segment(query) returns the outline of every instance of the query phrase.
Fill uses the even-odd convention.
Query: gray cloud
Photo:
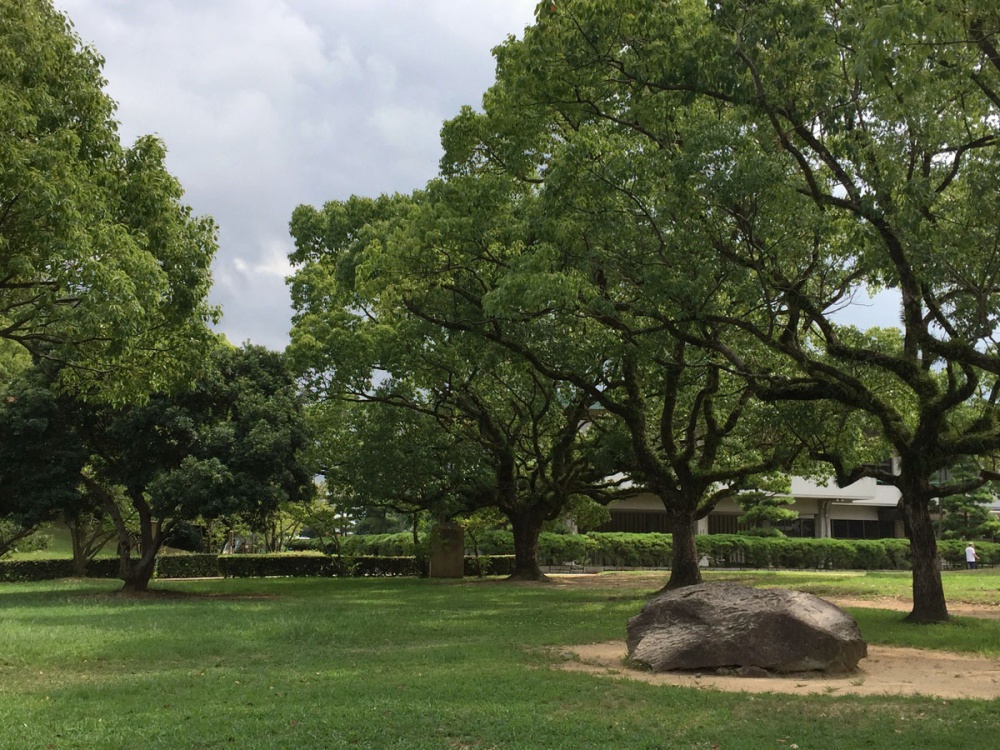
[[[213,215],[220,227],[220,250],[214,269],[213,301],[224,308],[221,330],[236,344],[247,340],[277,349],[286,345],[291,313],[283,276],[290,272],[286,257],[292,246],[286,227],[295,205],[419,188],[438,171],[440,126],[466,103],[476,106],[493,79],[492,47],[531,23],[536,0],[293,0],[55,0],[55,5],[71,19],[80,38],[103,54],[109,94],[118,102],[122,137],[127,144],[143,133],[158,133],[168,146],[168,166],[186,188],[186,199],[197,213]]]
[[[478,106],[495,73],[491,49],[532,22],[535,0],[92,0],[54,0],[75,24],[78,35],[105,56],[109,93],[118,103],[124,141],[146,133],[160,134],[169,148],[168,165],[187,190],[186,198],[197,213],[213,215],[220,227],[220,250],[215,266],[212,300],[225,309],[221,329],[235,344],[248,340],[280,350],[287,342],[291,311],[284,278],[290,271],[286,257],[292,246],[286,227],[295,205],[417,189],[437,174],[440,125],[466,104]],[[873,300],[861,299],[841,313],[841,321],[861,326],[898,324],[898,296],[884,292]]]

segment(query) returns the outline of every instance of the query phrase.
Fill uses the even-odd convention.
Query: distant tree
[[[331,500],[325,482],[319,481],[317,488],[317,496],[310,502],[291,505],[288,510],[300,523],[303,531],[323,549],[339,555],[341,541],[351,529],[353,522],[348,513]]]
[[[754,385],[734,372],[725,357],[688,340],[722,340],[716,329],[696,320],[710,310],[744,309],[753,285],[740,278],[730,280],[718,267],[681,258],[670,233],[669,212],[656,205],[666,191],[657,182],[634,179],[626,190],[613,190],[578,163],[553,163],[549,177],[557,187],[547,193],[534,173],[502,173],[510,166],[501,158],[483,163],[483,153],[490,154],[491,120],[467,112],[446,126],[448,176],[427,186],[421,211],[407,212],[405,226],[384,238],[365,271],[376,276],[383,297],[451,332],[508,352],[508,357],[533,367],[537,378],[583,410],[578,425],[601,415],[603,434],[627,435],[627,448],[605,465],[606,477],[622,473],[662,500],[674,537],[670,587],[694,584],[702,580],[694,541],[697,524],[722,498],[736,493],[757,474],[788,469],[801,455],[801,443],[787,427],[782,411],[755,398]],[[622,153],[620,169],[631,162]],[[471,135],[483,140],[470,147]]]
[[[120,507],[106,494],[106,507],[118,530],[120,573],[127,591],[141,591],[147,587],[159,549],[175,525],[183,521],[238,515],[258,527],[284,502],[308,501],[313,495],[312,472],[303,460],[308,441],[302,401],[282,355],[253,345],[236,349],[222,344],[212,352],[206,368],[192,390],[177,394],[153,395],[147,404],[119,409],[91,407],[83,418],[83,436],[95,460],[96,477],[87,484],[97,492],[116,486],[124,487],[128,505],[136,514],[139,526],[138,557],[133,557],[132,536]]]
[[[354,517],[356,533],[384,533],[412,527],[414,514],[426,511],[438,519],[447,519],[476,507],[476,498],[488,490],[491,479],[477,446],[448,433],[435,419],[418,395],[409,390],[405,396],[400,385],[383,384],[374,391],[370,401],[350,401],[315,404],[310,411],[322,453],[320,465],[332,495],[338,498],[338,505]],[[404,402],[413,408],[401,408]]]
[[[49,387],[50,379],[41,370],[29,369],[22,372],[0,391],[0,515],[5,527],[0,539],[0,556],[35,532],[41,524],[54,521],[64,513],[76,513],[85,503],[79,489],[81,473],[89,456],[71,429],[69,417]]]
[[[758,533],[772,528],[777,535],[781,535],[775,526],[797,519],[799,514],[788,506],[794,504],[794,499],[790,494],[790,482],[787,476],[755,477],[752,486],[739,493],[735,498],[743,513],[740,520],[749,527],[749,531]]]
[[[204,301],[211,283],[210,266],[216,249],[215,229],[210,219],[193,217],[189,208],[181,203],[182,188],[164,167],[165,150],[161,141],[147,135],[127,149],[119,141],[114,102],[103,92],[102,58],[72,32],[69,21],[46,0],[0,0],[0,165],[0,339],[18,343],[38,357],[62,363],[60,382],[84,397],[122,402],[191,377],[210,335],[206,323],[218,315]]]
[[[1000,521],[991,511],[989,506],[997,501],[997,495],[992,482],[967,493],[951,495],[937,498],[935,509],[938,515],[936,525],[941,539],[968,539],[995,538],[1000,535]],[[981,470],[975,461],[966,458],[948,471],[947,483],[965,480],[979,475]],[[947,482],[939,480],[936,484],[940,485]]]

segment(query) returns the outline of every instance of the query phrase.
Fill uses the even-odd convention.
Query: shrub
[[[159,578],[193,578],[216,577],[221,575],[219,556],[215,554],[185,554],[177,555],[160,556],[157,560],[155,576]]]
[[[50,559],[48,560],[6,560],[0,561],[0,581],[9,582],[21,582],[38,581],[73,577],[72,559]]]
[[[490,530],[481,532],[476,535],[477,547],[480,555],[508,555],[513,554],[514,546],[513,535],[511,531],[503,530]],[[468,546],[470,542],[467,536],[466,543],[466,552],[469,553],[475,552]]]
[[[464,575],[470,577],[474,577],[512,575],[514,567],[514,555],[498,555],[484,556],[465,556]]]
[[[288,550],[294,552],[303,552],[308,551],[319,552],[329,554],[330,550],[326,549],[326,546],[321,538],[293,538],[288,543]]]
[[[412,533],[407,532],[389,534],[376,534],[348,536],[341,539],[341,553],[347,556],[373,556],[392,557],[422,555],[426,555],[426,540],[421,539],[419,544],[414,544]]]
[[[597,546],[592,557],[592,564],[613,567],[669,567],[672,555],[672,538],[670,534],[654,533],[641,534],[618,532],[592,532],[586,535],[593,539]]]
[[[598,549],[598,543],[591,536],[584,534],[568,534],[547,532],[539,535],[539,563],[545,565],[560,565],[572,561],[581,563],[589,559],[592,554]]]
[[[118,558],[99,558],[90,560],[87,564],[85,571],[86,577],[99,578],[117,578],[119,574],[119,562]]]
[[[876,570],[894,567],[890,562],[890,556],[886,545],[877,540],[861,540],[854,542],[855,554],[855,567],[867,570]]]
[[[428,572],[426,558],[420,558],[413,556],[358,556],[349,561],[347,565],[348,574],[353,577],[381,577],[404,576],[426,577]]]
[[[257,577],[304,577],[331,576],[335,573],[332,558],[317,553],[277,553],[275,554],[251,554],[225,555],[218,557],[219,570],[223,576],[236,578]]]

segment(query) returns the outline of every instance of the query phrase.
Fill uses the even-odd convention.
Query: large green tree
[[[635,153],[689,153],[690,138],[713,131],[687,128],[689,116],[715,113],[718,128],[700,150],[700,167],[673,185],[701,204],[685,218],[710,239],[718,262],[747,270],[759,282],[759,305],[741,316],[711,314],[708,320],[742,330],[784,358],[794,371],[769,371],[732,348],[725,353],[772,398],[800,400],[831,399],[866,415],[899,460],[896,475],[845,458],[840,450],[821,452],[834,466],[841,484],[872,475],[899,488],[913,555],[913,621],[935,622],[948,618],[929,509],[934,496],[969,491],[989,478],[988,472],[944,487],[932,479],[964,456],[990,453],[1000,441],[1000,422],[995,406],[1000,361],[993,338],[1000,312],[995,240],[998,236],[1000,61],[995,41],[1000,25],[996,5],[987,1],[885,4],[867,1],[782,3],[635,2],[567,2],[540,12],[539,24],[500,54],[500,78],[508,83],[498,108],[555,113],[578,128],[611,123],[632,135]],[[865,290],[889,288],[899,293],[901,341],[896,345],[837,324],[836,311]]]
[[[444,127],[446,181],[437,191],[444,206],[462,206],[461,194],[485,196],[471,205],[492,211],[498,224],[517,214],[526,225],[522,241],[509,247],[507,257],[467,252],[459,241],[441,253],[447,213],[438,211],[438,233],[425,232],[427,251],[419,282],[407,290],[407,304],[415,307],[431,285],[456,289],[454,267],[473,277],[459,292],[470,310],[450,321],[518,353],[549,378],[581,388],[606,413],[619,421],[631,439],[631,463],[622,467],[662,500],[674,534],[671,588],[701,581],[694,538],[696,526],[722,498],[735,496],[758,475],[790,470],[802,456],[802,442],[787,425],[795,409],[779,408],[758,399],[756,383],[735,371],[726,354],[730,349],[753,350],[758,361],[777,367],[781,362],[751,336],[714,323],[710,318],[760,316],[757,280],[737,264],[717,262],[710,234],[686,221],[698,208],[688,191],[675,190],[674,181],[696,168],[696,160],[675,161],[670,153],[638,148],[629,132],[614,123],[596,123],[584,130],[556,110],[512,109],[520,92],[502,78],[487,95],[485,115],[467,110]],[[705,140],[713,136],[712,124],[693,116],[692,130]],[[517,208],[497,212],[501,191],[493,185],[507,186],[507,197]]]
[[[883,472],[829,442],[816,455],[830,461],[841,484],[872,475],[899,488],[913,559],[913,621],[932,622],[948,618],[929,509],[934,495],[966,491],[990,478],[988,473],[949,487],[933,486],[932,478],[963,456],[989,453],[1000,443],[996,382],[1000,364],[993,337],[1000,314],[996,249],[998,235],[1000,62],[995,40],[1000,23],[995,2],[879,3],[863,0],[792,3],[569,0],[540,8],[537,24],[498,50],[498,84],[486,99],[488,134],[460,131],[455,139],[474,144],[479,164],[499,165],[543,180],[572,145],[592,130],[626,137],[637,173],[655,168],[686,208],[672,217],[670,237],[684,237],[701,267],[743,269],[758,283],[757,303],[739,314],[711,308],[692,318],[750,337],[785,361],[778,368],[721,338],[694,335],[690,340],[723,354],[763,398],[798,401],[831,400],[862,413],[898,459],[898,474]],[[862,292],[889,288],[900,294],[900,345],[838,324],[837,312]],[[582,156],[603,166],[607,154],[588,146]]]
[[[148,135],[126,149],[119,140],[113,102],[103,90],[102,59],[92,48],[83,46],[63,15],[54,10],[49,0],[1,0],[0,17],[0,338],[20,343],[38,357],[61,361],[60,381],[83,395],[122,402],[191,375],[209,338],[206,323],[217,315],[204,301],[210,285],[210,265],[216,249],[214,225],[209,218],[195,218],[181,200],[182,188],[164,167],[164,144]]]
[[[524,227],[511,216],[509,223],[490,209],[490,197],[470,192],[453,194],[460,207],[439,199],[434,185],[428,192],[369,200],[358,198],[327,204],[321,212],[309,207],[297,208],[291,225],[298,249],[292,257],[301,267],[291,281],[296,314],[290,350],[308,378],[312,391],[324,399],[350,398],[417,411],[449,435],[448,440],[471,443],[477,450],[479,467],[488,469],[490,484],[464,496],[467,510],[490,506],[498,508],[511,522],[515,539],[515,578],[541,578],[536,559],[537,541],[543,522],[556,518],[575,495],[607,498],[609,470],[597,469],[594,459],[602,431],[580,429],[588,420],[592,396],[578,387],[542,376],[525,360],[466,327],[466,314],[481,317],[457,289],[475,281],[466,252],[508,255],[518,247],[517,234]],[[454,285],[438,284],[439,266],[425,263],[427,254],[445,259],[454,252],[455,264],[445,272]],[[440,243],[426,243],[426,231],[438,236]],[[440,477],[450,476],[450,468],[440,467]]]
[[[310,500],[314,492],[311,469],[304,459],[310,446],[302,400],[283,354],[255,346],[233,347],[220,341],[209,357],[205,369],[191,388],[168,393],[155,393],[143,404],[120,407],[62,399],[61,408],[69,417],[69,431],[88,456],[88,468],[79,477],[92,497],[98,498],[117,531],[119,570],[126,592],[146,591],[160,547],[181,524],[238,515],[252,525],[261,523],[283,503]],[[38,463],[26,468],[39,473],[43,466]]]
[[[329,494],[337,499],[338,507],[353,517],[374,520],[390,513],[412,518],[427,511],[439,523],[473,511],[488,498],[493,484],[486,458],[475,443],[453,430],[448,418],[435,412],[431,404],[411,391],[405,392],[401,383],[383,383],[369,399],[325,400],[312,404],[309,410],[319,456],[319,469],[325,478]]]

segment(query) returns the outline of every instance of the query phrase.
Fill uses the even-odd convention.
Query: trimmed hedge
[[[72,559],[53,559],[51,560],[18,560],[0,561],[0,581],[9,582],[24,582],[73,577]]]
[[[334,558],[316,553],[286,553],[282,554],[247,554],[225,555],[217,557],[219,571],[225,577],[239,578],[258,577],[332,577],[335,573]]]
[[[910,569],[909,542],[905,539],[855,540],[757,537],[738,535],[707,535],[696,537],[698,554],[712,567],[745,568],[904,570]],[[240,577],[356,577],[427,576],[428,561],[424,554],[356,554],[339,557],[314,552],[250,555],[183,554],[158,557],[155,574],[156,578]],[[630,568],[643,567],[670,568],[673,541],[669,534],[592,533],[582,534],[542,533],[539,545],[540,565],[562,565],[571,562],[584,566]],[[465,557],[465,576],[509,576],[513,568],[511,532],[492,532],[479,540],[479,548],[489,553]],[[73,577],[72,563],[70,559],[0,561],[0,582],[24,582]],[[352,550],[414,548],[410,534],[380,535],[375,540],[352,542]],[[938,541],[938,550],[944,566],[964,568],[967,542],[956,540]],[[104,558],[91,561],[86,572],[89,578],[117,578],[118,559]],[[981,542],[976,544],[982,566],[1000,566],[1000,543]]]
[[[116,558],[102,558],[91,560],[87,565],[85,573],[87,577],[100,578],[117,578],[119,570],[119,560]]]
[[[218,555],[206,553],[193,553],[189,554],[178,554],[164,555],[157,558],[154,576],[158,578],[196,578],[217,577],[222,575]]]
[[[0,582],[23,582],[49,580],[75,577],[71,559],[65,558],[58,559],[10,560],[0,560]],[[90,561],[86,570],[87,577],[94,578],[116,578],[118,573],[118,560],[110,557]]]
[[[420,545],[415,545],[411,531],[389,534],[375,534],[343,537],[340,542],[342,555],[350,557],[393,557],[416,556],[426,553],[426,540],[422,539]]]
[[[354,577],[394,577],[399,576],[426,577],[428,573],[428,564],[426,558],[413,556],[372,556],[364,555],[347,560],[348,575]]]
[[[889,569],[902,570],[909,569],[909,541],[904,539],[857,540],[757,537],[737,535],[697,536],[698,552],[708,558],[710,565],[720,567],[735,567],[811,569]]]

